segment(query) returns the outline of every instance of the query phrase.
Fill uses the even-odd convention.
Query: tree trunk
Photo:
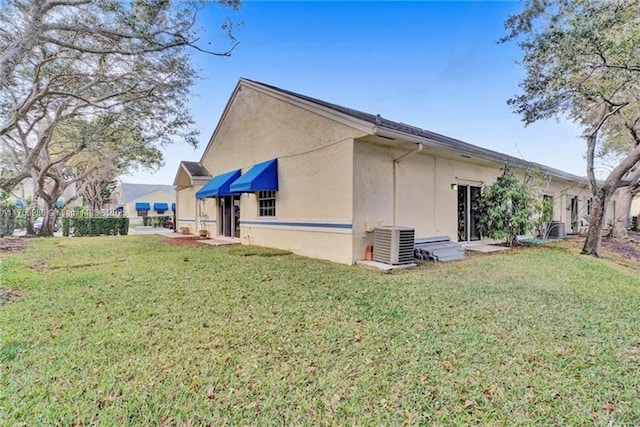
[[[616,214],[611,233],[611,237],[618,238],[627,238],[628,236],[627,227],[630,214],[632,200],[633,196],[630,187],[623,187],[618,190],[618,197],[616,205]]]
[[[607,206],[615,190],[622,179],[640,160],[640,145],[636,145],[631,151],[613,170],[609,175],[602,186],[595,192],[596,196],[594,201],[593,212],[589,226],[586,239],[581,253],[598,257],[600,256],[600,249],[602,238],[602,232]],[[587,168],[593,168],[592,163]]]
[[[581,252],[583,254],[599,257],[602,239],[602,230],[604,225],[604,221],[606,217],[606,211],[608,203],[611,198],[611,191],[606,191],[605,187],[598,190],[598,194],[594,200],[592,208],[592,214],[590,219],[589,226],[583,248]]]
[[[25,209],[25,236],[35,236],[36,234],[33,225],[34,220],[33,215],[34,211],[38,210],[37,205],[38,198],[35,194],[32,199],[31,203],[28,204],[27,209]]]
[[[57,210],[55,207],[55,202],[51,203],[45,200],[44,209],[43,221],[42,226],[37,236],[52,237],[54,234],[54,226],[58,215]]]

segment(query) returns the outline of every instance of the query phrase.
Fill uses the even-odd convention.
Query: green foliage
[[[174,246],[158,236],[135,236],[123,238],[32,239],[24,252],[3,254],[2,287],[20,292],[21,298],[0,307],[0,403],[1,426],[133,426],[182,425],[419,426],[637,426],[640,421],[638,354],[640,275],[607,260],[578,257],[577,242],[471,257],[461,262],[418,268],[391,275],[297,256],[259,256],[271,250],[247,247],[243,257],[236,246]]]
[[[73,236],[78,237],[89,236],[112,235],[127,235],[129,227],[129,219],[125,217],[66,217],[62,219],[62,226],[63,236],[69,236],[73,228]]]
[[[533,227],[532,217],[534,212],[535,206],[534,196],[531,190],[514,176],[509,167],[505,166],[503,175],[498,178],[496,182],[484,189],[479,202],[479,216],[478,229],[484,236],[494,239],[505,239],[510,246],[517,243],[517,236],[530,231]]]
[[[143,217],[143,226],[158,227],[163,227],[165,222],[172,217],[168,215],[164,215],[162,216],[149,216]]]
[[[16,219],[17,213],[14,204],[9,202],[5,200],[5,201],[0,202],[0,237],[9,236],[13,235],[13,233],[16,227]]]
[[[63,217],[61,221],[62,223],[62,233],[64,237],[68,237],[69,236],[70,228],[70,218],[66,217]]]
[[[544,199],[534,205],[534,210],[538,215],[534,221],[534,225],[540,238],[547,238],[550,224],[553,219],[553,199]]]

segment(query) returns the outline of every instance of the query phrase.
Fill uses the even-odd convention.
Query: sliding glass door
[[[458,211],[458,241],[475,241],[480,240],[480,234],[478,231],[477,226],[479,215],[478,211],[481,192],[481,187],[466,185],[458,185],[458,193],[457,197]]]

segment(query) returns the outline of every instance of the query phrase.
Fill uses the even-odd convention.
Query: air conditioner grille
[[[413,263],[415,234],[415,230],[411,228],[392,226],[380,227],[374,229],[373,259],[375,261],[393,265]]]

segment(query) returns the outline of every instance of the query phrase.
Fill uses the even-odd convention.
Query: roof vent
[[[379,114],[377,114],[376,117],[376,124],[378,124],[378,125],[382,124],[382,116]]]

